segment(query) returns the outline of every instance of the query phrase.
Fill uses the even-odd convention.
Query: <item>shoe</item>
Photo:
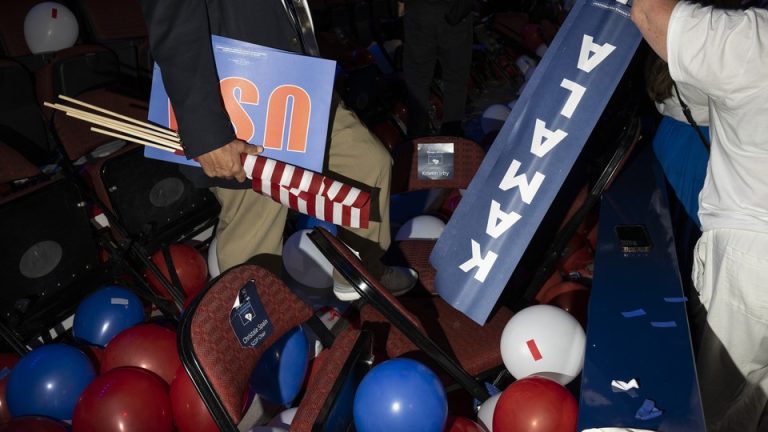
[[[380,283],[394,296],[399,296],[404,294],[411,290],[415,285],[418,278],[418,273],[412,268],[397,266],[387,266],[383,274],[380,279]],[[334,269],[333,274],[334,285],[333,290],[336,297],[342,301],[354,301],[359,299],[360,295],[344,277]]]

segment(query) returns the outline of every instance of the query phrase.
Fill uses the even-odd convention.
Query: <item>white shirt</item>
[[[708,96],[697,88],[688,84],[680,83],[676,83],[682,99],[689,107],[693,118],[699,126],[709,126],[709,121]],[[673,87],[672,89],[672,96],[660,102],[655,103],[657,109],[660,114],[670,117],[681,122],[688,122],[683,112],[681,104]]]
[[[672,78],[679,83],[689,84],[703,91],[708,97],[711,143],[711,153],[704,186],[700,195],[699,217],[704,231],[719,228],[729,228],[768,233],[768,11],[754,8],[744,11],[727,11],[681,2],[675,6],[670,19],[667,38],[668,62]]]

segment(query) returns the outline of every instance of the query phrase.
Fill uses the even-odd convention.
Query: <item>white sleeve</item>
[[[753,8],[745,11],[716,9],[680,1],[675,7],[670,18],[667,37],[668,61],[671,76],[676,81],[690,84],[703,90],[711,97],[722,98],[749,91],[768,79],[768,10]]]

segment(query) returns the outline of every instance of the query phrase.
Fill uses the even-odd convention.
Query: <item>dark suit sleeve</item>
[[[161,70],[165,87],[169,95],[179,127],[179,131],[188,157],[195,157],[221,147],[235,138],[234,130],[222,103],[211,45],[207,10],[205,0],[141,0],[141,5],[148,29],[151,53]]]

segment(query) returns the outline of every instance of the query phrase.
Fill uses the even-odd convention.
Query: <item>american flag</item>
[[[370,213],[370,193],[311,171],[271,159],[252,155],[247,155],[243,164],[247,177],[252,180],[252,186],[255,191],[271,198],[275,201],[299,212],[331,223],[353,228],[368,228]]]

